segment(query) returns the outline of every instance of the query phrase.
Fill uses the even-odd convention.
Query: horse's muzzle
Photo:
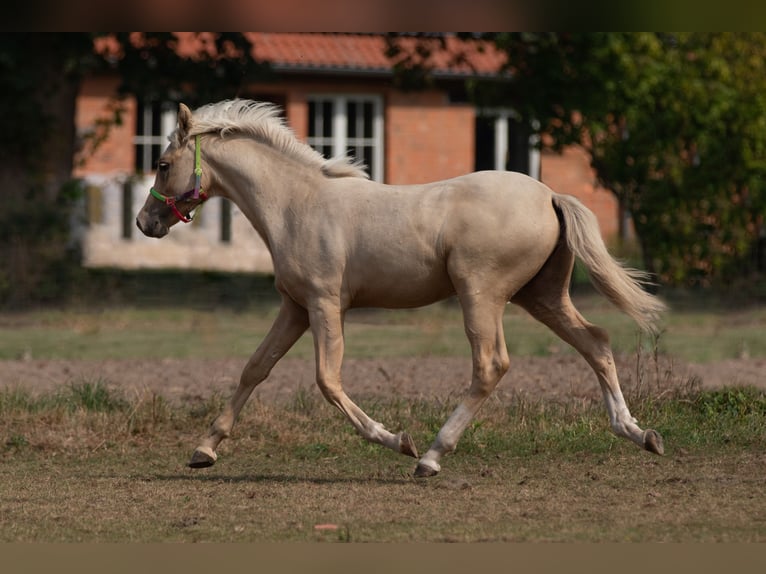
[[[164,237],[169,231],[168,227],[156,219],[150,222],[143,221],[140,216],[136,218],[136,225],[143,234],[149,237],[158,238]]]

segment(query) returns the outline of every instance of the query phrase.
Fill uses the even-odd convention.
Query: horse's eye
[[[164,162],[159,162],[158,167],[158,171],[165,173],[169,170],[170,164],[167,162],[162,161]]]

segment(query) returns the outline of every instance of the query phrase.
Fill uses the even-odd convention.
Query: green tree
[[[89,149],[105,136],[110,126],[121,121],[121,106],[119,100],[115,102],[113,119],[102,124],[87,142],[77,142],[74,122],[77,95],[84,76],[110,71],[122,78],[118,96],[136,95],[146,99],[182,100],[193,106],[211,100],[236,96],[241,86],[268,73],[268,67],[253,61],[250,43],[243,34],[206,34],[196,49],[179,50],[179,37],[170,33],[122,33],[109,35],[86,33],[51,34],[0,34],[0,126],[0,185],[0,300],[7,305],[19,305],[32,298],[56,298],[65,285],[67,272],[77,268],[71,264],[76,256],[76,244],[68,239],[72,207],[78,195],[78,185],[71,181],[73,165],[80,143]]]
[[[763,186],[766,142],[766,84],[763,78],[766,34],[695,33],[691,34],[608,34],[571,39],[567,60],[579,52],[579,73],[569,75],[579,86],[569,92],[575,97],[563,114],[549,123],[560,142],[580,142],[588,148],[598,177],[632,213],[647,268],[665,283],[679,285],[721,285],[754,271],[766,206]],[[582,89],[586,86],[599,94],[592,96]]]

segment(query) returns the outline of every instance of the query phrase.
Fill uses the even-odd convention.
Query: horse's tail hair
[[[610,255],[603,241],[595,215],[578,200],[572,196],[553,193],[553,202],[561,216],[567,245],[574,254],[587,268],[591,281],[598,290],[617,307],[631,317],[643,330],[657,334],[660,316],[666,307],[663,302],[643,289],[642,285],[650,284],[648,273],[623,266]]]

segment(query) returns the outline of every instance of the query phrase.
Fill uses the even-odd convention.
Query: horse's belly
[[[382,268],[366,270],[364,280],[349,280],[351,307],[362,307],[409,308],[427,305],[446,298],[454,294],[454,289],[446,271],[430,271],[425,273],[421,270],[413,270],[409,273],[393,273]]]

